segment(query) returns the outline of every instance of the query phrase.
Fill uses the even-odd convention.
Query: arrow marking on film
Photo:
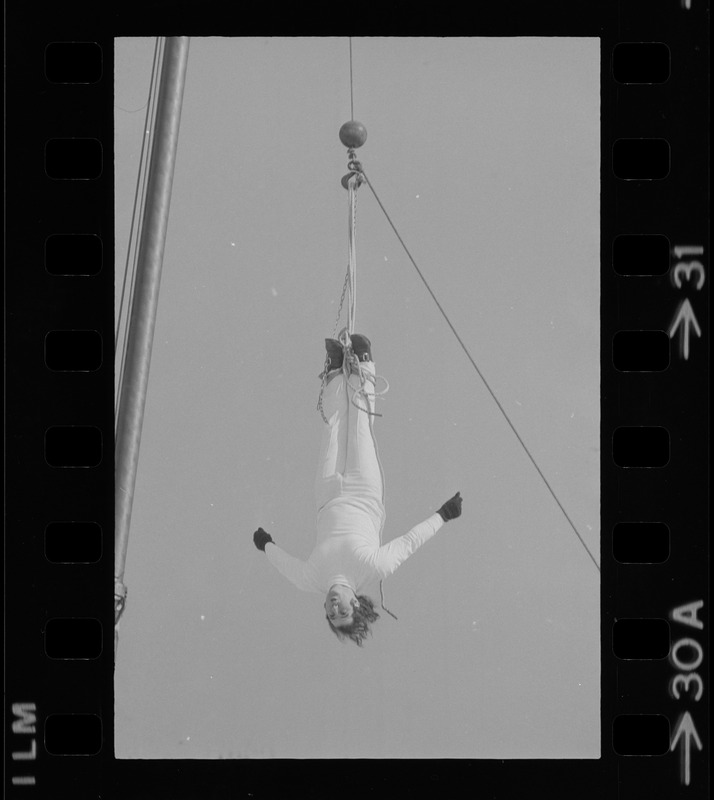
[[[691,745],[692,739],[700,751],[704,748],[695,727],[694,722],[689,712],[685,712],[680,719],[672,739],[670,749],[673,752],[676,748],[678,743],[682,740],[682,754],[683,760],[684,782],[687,787],[690,783],[691,771],[690,757]]]
[[[681,326],[684,359],[688,361],[689,351],[689,340],[690,326],[693,328],[697,336],[701,338],[701,330],[695,316],[691,304],[687,298],[681,304],[670,327],[668,334],[670,338],[673,338],[677,330]]]

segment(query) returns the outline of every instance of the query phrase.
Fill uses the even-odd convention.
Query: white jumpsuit
[[[384,496],[384,480],[373,429],[373,416],[357,408],[351,401],[359,387],[359,376],[352,374],[349,383],[342,371],[327,383],[323,397],[323,412],[329,424],[324,428],[315,486],[317,518],[316,545],[307,561],[295,559],[274,543],[268,542],[264,550],[271,563],[296,586],[302,590],[325,593],[335,584],[345,585],[358,594],[368,582],[389,576],[411,555],[440,529],[445,522],[437,512],[402,536],[381,546],[381,534],[385,519]],[[374,397],[357,394],[354,401],[374,412]],[[362,362],[362,369],[374,376],[374,362]]]

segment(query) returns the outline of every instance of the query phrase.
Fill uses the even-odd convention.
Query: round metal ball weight
[[[343,145],[349,148],[356,148],[360,147],[365,143],[367,136],[367,130],[363,124],[355,120],[351,120],[343,124],[339,132],[339,138]]]

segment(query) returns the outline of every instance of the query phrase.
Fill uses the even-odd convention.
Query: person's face
[[[326,613],[332,625],[336,627],[342,627],[352,624],[354,608],[359,606],[359,602],[355,594],[350,588],[340,585],[335,585],[328,591],[324,605]]]

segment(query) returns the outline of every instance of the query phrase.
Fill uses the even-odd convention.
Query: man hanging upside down
[[[381,535],[385,519],[384,480],[373,429],[375,370],[369,338],[358,334],[326,340],[327,357],[323,381],[322,411],[327,423],[323,434],[315,486],[317,518],[317,541],[309,559],[301,562],[275,544],[269,533],[260,528],[252,535],[255,545],[282,574],[301,590],[326,593],[324,607],[331,630],[343,641],[348,637],[360,647],[372,624],[379,617],[372,600],[359,592],[369,581],[386,578],[448,521],[461,515],[462,498],[458,492],[435,513],[402,536],[382,546]]]

